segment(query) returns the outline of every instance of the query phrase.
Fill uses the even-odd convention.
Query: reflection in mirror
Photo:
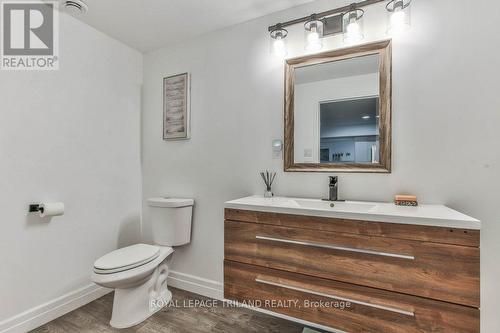
[[[295,68],[294,97],[294,163],[339,163],[376,164],[380,161],[379,99],[380,85],[379,54],[369,55]]]
[[[379,157],[379,138],[378,123],[379,115],[378,111],[379,99],[376,95],[375,97],[364,97],[328,102],[320,102],[320,163],[342,162],[357,163],[378,163]]]

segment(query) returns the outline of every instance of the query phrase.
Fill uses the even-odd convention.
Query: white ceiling
[[[88,5],[89,9],[86,14],[77,16],[82,21],[140,51],[147,52],[200,35],[275,12],[314,1],[315,0],[84,0]]]
[[[362,125],[373,125],[377,123],[378,105],[379,102],[378,97],[369,97],[367,98],[363,98],[329,102],[320,104],[320,122],[322,131],[326,131],[330,129],[343,126]],[[364,119],[363,116],[371,116],[367,119]]]

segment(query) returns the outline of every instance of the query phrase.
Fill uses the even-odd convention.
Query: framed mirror
[[[284,165],[285,171],[318,172],[366,172],[389,173],[391,169],[391,93],[392,89],[391,76],[392,60],[391,41],[389,40],[286,60],[285,68],[285,142]]]

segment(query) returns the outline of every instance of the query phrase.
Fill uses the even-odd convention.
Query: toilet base
[[[172,294],[167,288],[168,267],[165,260],[156,268],[151,276],[135,287],[120,289],[115,289],[112,314],[110,325],[115,328],[127,328],[139,324],[164,307],[168,305],[172,298]]]

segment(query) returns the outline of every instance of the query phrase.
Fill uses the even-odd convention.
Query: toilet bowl
[[[112,316],[110,325],[116,328],[125,328],[137,325],[171,302],[172,295],[167,287],[168,267],[167,263],[174,251],[172,247],[187,244],[190,240],[193,199],[161,198],[151,198],[148,202],[153,233],[153,240],[156,245],[142,244],[136,244],[113,251],[95,261],[91,278],[94,283],[107,288],[115,289]]]

